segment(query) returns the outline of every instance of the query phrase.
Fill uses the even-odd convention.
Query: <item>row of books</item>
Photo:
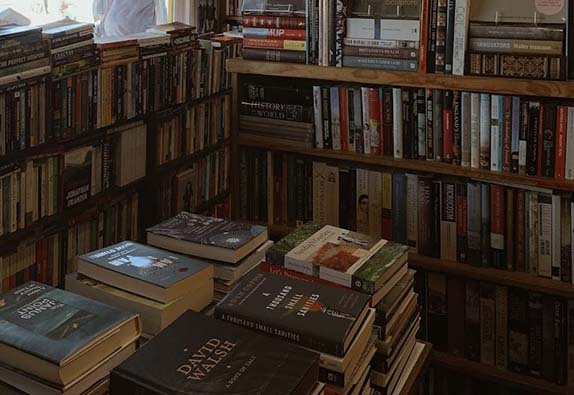
[[[231,99],[229,95],[225,95],[182,109],[175,114],[169,113],[166,118],[157,121],[157,157],[156,164],[161,165],[176,159],[192,155],[229,138],[231,126]]]
[[[305,148],[313,147],[377,155],[385,155],[400,159],[434,160],[466,167],[569,180],[574,179],[574,109],[567,104],[549,100],[512,96],[430,89],[379,87],[319,86],[293,87],[292,81],[271,80],[267,81],[245,80],[241,86],[241,127],[247,132]],[[309,124],[314,124],[314,138],[310,139]],[[251,119],[261,121],[261,128],[251,125]],[[279,122],[282,128],[264,127]]]
[[[137,193],[118,198],[102,207],[97,207],[66,223],[64,230],[51,230],[41,239],[32,238],[24,241],[15,246],[14,252],[4,253],[1,258],[0,283],[1,291],[5,292],[32,280],[51,285],[57,287],[63,285],[65,274],[73,270],[73,258],[78,255],[126,239],[135,239],[138,235],[138,215],[139,199]]]
[[[43,41],[41,28],[7,26],[0,31],[0,45],[7,50],[5,67],[0,66],[0,155],[55,141],[67,140],[116,123],[138,117],[215,94],[231,87],[231,79],[224,67],[226,59],[238,56],[241,43],[237,40],[224,37],[215,37],[198,40],[193,28],[176,23],[157,27],[154,31],[126,38],[94,42],[92,25],[83,23],[70,23],[44,30],[47,42]],[[37,53],[45,54],[45,66],[38,67]],[[51,66],[48,51],[54,52]],[[17,63],[31,57],[35,58],[24,63]],[[45,76],[50,76],[52,81],[47,84]],[[57,71],[66,66],[66,71]]]
[[[572,343],[567,334],[572,331],[572,311],[574,307],[571,301],[530,291],[451,277],[446,278],[444,274],[428,273],[420,278],[424,283],[419,285],[426,293],[426,305],[422,309],[427,315],[427,334],[429,339],[437,349],[502,369],[541,378],[561,385],[572,384],[572,363],[566,363],[572,352]]]
[[[554,194],[552,190],[491,183],[482,183],[474,180],[427,176],[410,173],[371,170],[337,165],[305,159],[293,155],[251,150],[245,155],[240,155],[240,192],[238,212],[241,218],[293,226],[311,221],[343,227],[408,245],[423,255],[480,266],[524,272],[569,283],[573,282],[572,219],[572,194]]]
[[[229,172],[230,168],[230,148],[225,148],[212,153],[187,165],[185,169],[177,171],[162,178],[157,190],[159,206],[159,220],[167,219],[182,211],[194,211],[209,201],[228,191],[230,186]]]

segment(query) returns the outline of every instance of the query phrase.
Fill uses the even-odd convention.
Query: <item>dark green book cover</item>
[[[293,249],[310,237],[316,232],[320,230],[323,226],[313,223],[309,223],[300,227],[273,245],[266,253],[266,260],[267,262],[275,265],[284,266],[285,256]]]
[[[296,279],[264,272],[255,271],[246,276],[215,309],[214,317],[285,339],[317,351],[342,356],[346,352],[344,344],[355,323],[370,302],[369,295],[342,288],[337,288],[317,283],[311,283]]]
[[[266,227],[257,225],[253,225],[244,223],[232,222],[217,218],[203,216],[186,212],[181,213],[151,228],[147,229],[148,232],[158,235],[209,246],[236,250],[242,247],[261,234],[267,231]]]
[[[34,282],[30,282],[0,295],[0,342],[55,364],[60,365],[86,344],[132,317],[132,315],[101,303],[58,289]]]
[[[377,283],[379,280],[398,260],[403,258],[408,252],[408,247],[402,244],[395,243],[389,241],[360,267],[353,275],[353,289],[372,294],[378,290]]]
[[[253,332],[194,312],[188,311],[118,367],[112,371],[110,389],[112,395],[138,394],[142,395],[201,394],[274,394],[278,395],[299,394],[307,394],[317,381],[319,368],[319,354]]]
[[[112,246],[82,255],[80,259],[93,264],[164,288],[168,288],[174,284],[205,269],[209,266],[207,262],[134,242],[126,241]]]

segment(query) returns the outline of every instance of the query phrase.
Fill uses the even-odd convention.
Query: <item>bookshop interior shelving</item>
[[[443,75],[368,69],[327,67],[236,59],[227,62],[228,71],[233,73],[234,112],[238,113],[238,80],[244,76],[257,76],[311,80],[318,84],[340,83],[373,86],[378,85],[452,90],[535,97],[547,97],[566,99],[574,98],[574,82],[560,81],[541,81],[484,77]],[[328,149],[306,148],[297,143],[275,142],[272,137],[255,135],[241,129],[237,114],[233,121],[232,136],[236,152],[242,147],[259,149],[264,151],[290,154],[344,166],[355,166],[458,177],[488,182],[500,183],[570,192],[574,191],[574,182],[569,180],[523,175],[457,166],[439,162],[401,159]],[[418,270],[441,273],[459,278],[483,281],[503,286],[514,287],[567,299],[574,299],[574,285],[522,272],[501,270],[493,268],[479,267],[427,257],[411,253],[409,259],[410,266]],[[433,366],[441,367],[501,384],[539,394],[574,394],[574,388],[550,383],[541,379],[525,376],[486,365],[444,352],[432,350],[431,362]],[[293,226],[269,221],[270,232],[277,239],[294,230]],[[232,215],[238,219],[239,193],[233,193]],[[239,191],[239,170],[235,166],[232,190]]]

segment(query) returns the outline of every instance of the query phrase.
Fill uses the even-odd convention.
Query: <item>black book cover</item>
[[[528,295],[527,291],[516,288],[509,288],[508,293],[508,348],[509,352],[508,357],[508,366],[510,370],[518,373],[527,374],[528,370]]]
[[[464,353],[466,358],[475,361],[480,361],[480,346],[481,342],[480,321],[480,284],[478,281],[468,280],[465,285],[465,322],[464,339],[465,349]]]
[[[435,73],[436,56],[437,38],[437,29],[438,7],[438,0],[427,0],[430,1],[430,8],[428,28],[430,33],[428,36],[428,45],[427,68],[427,73]]]
[[[435,159],[434,152],[434,96],[434,89],[426,89],[426,150],[427,148],[426,157],[427,160],[431,160]]]
[[[414,279],[414,290],[418,296],[418,303],[421,309],[420,315],[421,319],[419,331],[417,334],[417,338],[423,340],[428,341],[429,337],[428,336],[428,284],[427,279],[428,273],[421,271],[416,271]]]
[[[127,241],[79,256],[82,260],[112,271],[120,273],[133,278],[165,288],[168,288],[178,282],[203,270],[210,266],[207,262],[134,242]]]
[[[194,214],[186,212],[182,212],[176,216],[146,230],[155,234],[176,239],[204,245],[236,250],[248,243],[262,233],[267,231],[266,227],[262,226],[228,221],[221,219]]]
[[[441,212],[441,203],[440,205],[441,197],[441,181],[433,181],[432,200],[432,219],[431,223],[432,229],[432,257],[436,258],[440,258],[440,245],[441,241],[440,234]]]
[[[462,140],[461,131],[461,124],[462,118],[461,109],[461,91],[452,91],[453,97],[452,103],[453,121],[453,164],[457,165],[461,165],[461,144]],[[470,133],[469,129],[466,133]]]
[[[555,148],[556,138],[556,104],[550,103],[545,103],[542,108],[542,140],[538,143],[543,145],[541,150],[542,154],[541,163],[541,176],[550,177],[554,177],[555,167],[555,158],[556,152]]]
[[[467,186],[466,182],[458,182],[456,185],[456,215],[457,237],[456,245],[457,247],[457,262],[466,263],[468,258],[468,236],[467,221],[468,213]]]
[[[553,381],[557,384],[562,385],[566,385],[567,379],[567,357],[568,353],[567,344],[567,330],[566,307],[565,301],[555,298],[553,300],[553,326],[554,348],[554,368],[555,366]]]
[[[413,126],[414,122],[413,113],[414,102],[412,100],[412,96],[410,90],[406,88],[401,89],[402,97],[403,134],[404,141],[403,144],[403,157],[406,159],[415,159],[416,151],[415,149],[416,137]]]
[[[455,17],[455,0],[448,0],[447,6],[446,23],[446,43],[445,70],[445,74],[452,74],[453,64],[454,33]]]
[[[316,283],[311,283],[270,273],[252,272],[242,280],[240,284],[216,307],[214,316],[220,319],[276,336],[318,351],[341,356],[345,354],[344,342],[357,319],[368,305],[370,300],[369,295]]]
[[[543,295],[536,293],[529,293],[528,302],[528,365],[531,376],[541,376],[543,348]]]
[[[141,395],[210,394],[307,394],[318,380],[319,355],[300,348],[194,312],[188,311],[119,366],[111,372],[110,395],[137,394]]]
[[[481,266],[486,267],[491,266],[492,262],[491,261],[490,232],[491,225],[490,222],[490,209],[491,211],[490,202],[490,184],[482,183],[481,186],[481,228],[480,235],[481,245]]]
[[[246,78],[241,80],[240,98],[242,102],[263,102],[297,105],[313,108],[313,94],[312,87],[301,84],[301,80],[294,81],[289,79],[285,80],[281,79]]]
[[[535,176],[537,175],[538,163],[538,135],[540,124],[540,110],[541,106],[539,102],[529,102],[529,108],[527,140],[527,144],[526,171],[528,175]]]
[[[101,303],[68,292],[35,282],[30,282],[0,295],[0,342],[60,366],[88,343],[132,317],[132,315]]]
[[[384,155],[393,156],[394,152],[393,125],[393,115],[394,117],[393,108],[393,93],[391,87],[382,87],[383,113],[383,151]]]
[[[425,89],[421,88],[417,90],[416,97],[416,124],[418,145],[417,150],[417,159],[425,160],[426,158],[426,100]]]
[[[64,207],[68,208],[83,202],[89,199],[91,195],[91,184],[93,153],[93,147],[86,146],[65,153],[64,158],[63,183],[63,189]]]

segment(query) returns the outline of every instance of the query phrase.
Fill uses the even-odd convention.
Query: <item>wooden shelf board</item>
[[[511,184],[568,191],[574,191],[574,181],[561,180],[545,177],[523,176],[512,173],[500,172],[494,172],[487,170],[469,168],[445,163],[421,160],[396,159],[386,156],[378,156],[368,155],[351,152],[311,148],[304,148],[296,144],[274,143],[273,139],[252,135],[247,131],[242,135],[240,130],[239,144],[244,146],[292,153],[330,160],[358,163],[371,166],[377,166],[426,173],[431,173],[470,178],[478,180],[498,183]]]
[[[245,60],[239,58],[227,60],[227,70],[233,73],[299,78],[361,84],[429,88],[515,95],[552,97],[561,98],[574,98],[574,82],[568,81],[550,81],[469,76],[458,76],[394,71],[360,68],[322,67],[322,66],[260,61]]]
[[[434,366],[438,366],[470,376],[526,390],[537,395],[569,395],[574,394],[574,388],[566,386],[562,386],[540,379],[504,370],[498,369],[494,366],[490,366],[451,355],[447,353],[432,350],[431,355],[431,362]]]
[[[526,289],[566,298],[574,298],[574,285],[567,283],[550,279],[544,278],[528,273],[509,271],[498,269],[472,266],[467,264],[426,257],[416,254],[410,254],[409,259],[409,264],[412,268],[428,271],[446,273],[451,275],[483,281],[501,285]]]
[[[243,21],[243,17],[241,16],[235,16],[227,15],[222,19],[225,21],[236,21],[241,22]]]

